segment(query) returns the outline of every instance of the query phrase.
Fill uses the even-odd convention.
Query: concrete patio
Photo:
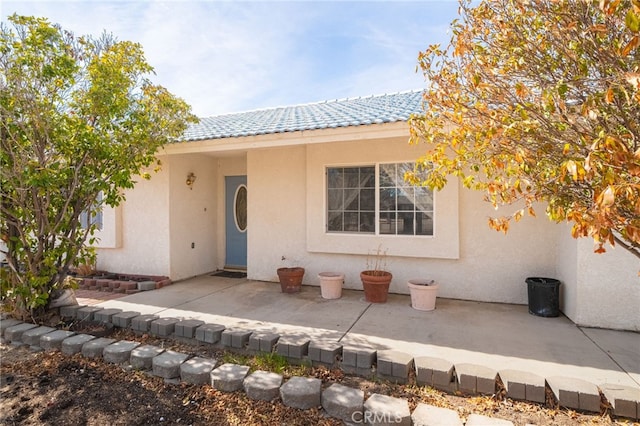
[[[312,341],[334,342],[344,346],[369,347],[379,351],[392,349],[417,357],[426,356],[445,359],[455,364],[472,363],[498,370],[510,369],[531,372],[546,378],[556,376],[579,378],[599,386],[606,383],[626,386],[640,391],[640,333],[578,327],[565,317],[543,318],[528,314],[528,306],[438,299],[436,311],[424,312],[411,309],[409,296],[390,295],[387,304],[372,304],[365,302],[361,291],[345,290],[341,299],[327,300],[321,298],[319,287],[304,286],[299,294],[282,294],[278,284],[240,279],[200,276],[158,290],[131,295],[101,303],[97,306],[181,319],[198,319],[208,323],[222,324],[229,329],[238,328],[280,335],[304,335]]]

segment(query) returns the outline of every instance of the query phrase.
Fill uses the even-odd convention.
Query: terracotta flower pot
[[[293,293],[300,292],[305,269],[300,267],[294,267],[290,268],[279,268],[277,272],[281,286],[282,293]]]
[[[410,290],[412,308],[424,311],[430,311],[435,309],[436,299],[439,285],[432,280],[416,279],[408,280],[408,286]]]
[[[376,271],[363,271],[360,275],[363,286],[366,301],[372,303],[386,303],[388,296],[388,292],[392,276],[391,272],[375,270]]]

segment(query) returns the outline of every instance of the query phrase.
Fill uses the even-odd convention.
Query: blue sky
[[[142,44],[148,61],[155,69],[156,75],[151,79],[187,101],[199,117],[263,108],[424,88],[423,76],[415,71],[419,51],[434,43],[446,44],[450,38],[449,23],[457,17],[457,0],[343,2],[339,1],[273,1],[249,2],[178,0],[165,2],[121,0],[111,2],[82,0],[1,0],[0,7],[1,20],[14,13],[45,17],[78,35],[111,32],[121,40],[131,40]]]

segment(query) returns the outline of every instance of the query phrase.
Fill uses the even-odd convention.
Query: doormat
[[[246,278],[247,276],[248,275],[244,272],[234,271],[228,271],[220,270],[222,271],[217,271],[211,274],[211,276],[214,276],[228,278]]]

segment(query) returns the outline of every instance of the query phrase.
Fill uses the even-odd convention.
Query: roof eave
[[[218,152],[222,153],[230,151],[244,151],[269,148],[325,143],[358,141],[384,139],[409,136],[409,128],[406,120],[397,122],[355,126],[326,129],[310,130],[260,135],[178,142],[165,145],[163,149],[165,154],[213,153]]]

